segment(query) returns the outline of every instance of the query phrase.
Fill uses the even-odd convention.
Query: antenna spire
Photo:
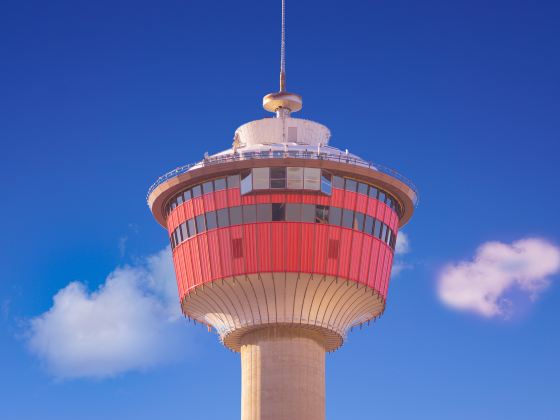
[[[285,39],[285,10],[286,12],[285,5],[285,0],[282,0],[281,5],[282,9],[281,18],[281,49],[280,72],[280,92],[285,92],[286,84],[285,58],[285,48],[286,44]]]

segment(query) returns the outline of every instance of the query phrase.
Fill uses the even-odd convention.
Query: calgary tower
[[[282,0],[282,34],[280,91],[264,97],[262,106],[274,116],[244,124],[236,130],[231,148],[165,174],[150,187],[147,200],[154,217],[169,233],[181,307],[186,316],[215,330],[224,346],[241,354],[242,382],[241,420],[321,420],[325,418],[325,354],[342,347],[349,329],[378,318],[384,311],[398,230],[410,220],[417,201],[417,191],[411,182],[393,170],[370,162],[328,144],[331,134],[325,125],[291,116],[302,108],[302,96],[286,92],[285,51],[285,4]]]

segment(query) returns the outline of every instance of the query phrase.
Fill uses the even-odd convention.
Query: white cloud
[[[515,289],[526,294],[533,300],[550,285],[550,276],[560,271],[560,249],[547,241],[536,238],[528,238],[509,244],[497,242],[486,242],[478,248],[473,261],[464,261],[446,266],[441,273],[438,280],[438,296],[447,305],[455,309],[474,312],[486,317],[502,316],[507,318],[510,303],[506,295]]]
[[[394,277],[398,276],[402,271],[409,269],[413,267],[412,265],[403,260],[403,255],[410,252],[410,242],[408,236],[405,232],[400,231],[397,236],[397,239],[395,247],[395,257],[392,268],[391,272],[391,276]]]
[[[398,254],[405,254],[409,252],[410,250],[410,245],[408,235],[404,232],[399,232],[397,236],[397,239],[395,249],[395,253]]]
[[[97,377],[113,376],[131,370],[142,370],[176,359],[185,349],[187,327],[178,320],[182,319],[179,306],[170,250],[166,249],[156,254],[148,257],[133,266],[126,266],[115,269],[98,289],[90,293],[82,282],[73,282],[57,292],[53,299],[53,305],[48,311],[30,320],[27,337],[30,350],[43,361],[53,375],[60,378]]]

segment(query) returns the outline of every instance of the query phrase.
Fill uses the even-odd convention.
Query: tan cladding
[[[278,326],[260,329],[246,334],[242,339],[241,355],[242,373],[242,409],[241,420],[325,420],[325,351],[322,335],[313,331],[295,327],[286,327]]]

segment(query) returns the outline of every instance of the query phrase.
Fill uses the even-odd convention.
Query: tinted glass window
[[[381,236],[381,223],[379,220],[375,220],[374,227],[374,236],[378,238],[382,237]]]
[[[178,196],[176,200],[177,200],[177,204],[180,205],[183,203],[183,198],[182,194]]]
[[[268,222],[272,220],[272,205],[270,204],[258,204],[257,207],[257,221],[262,222]]]
[[[386,233],[387,226],[383,223],[381,223],[381,230],[380,239],[383,241],[385,241]]]
[[[328,223],[329,215],[329,206],[317,205],[316,208],[315,222],[318,223]]]
[[[380,190],[378,196],[378,200],[382,202],[385,202],[386,198],[386,196],[384,192]]]
[[[320,183],[321,173],[320,169],[316,168],[304,168],[304,189],[315,190],[320,190]]]
[[[341,224],[342,209],[337,207],[330,207],[329,214],[329,224],[340,226]]]
[[[184,201],[189,201],[192,197],[192,195],[191,190],[188,190],[183,193],[184,197]]]
[[[243,207],[243,223],[252,223],[256,222],[256,205],[246,205],[241,207]]]
[[[301,204],[293,203],[289,203],[285,205],[286,209],[286,221],[300,221],[301,219]]]
[[[200,185],[198,185],[192,188],[192,192],[193,198],[200,197],[202,194],[202,190]]]
[[[358,193],[360,193],[366,195],[368,194],[368,185],[363,183],[359,183],[358,186]]]
[[[374,220],[371,216],[367,215],[366,214],[365,221],[364,232],[371,235],[373,234],[373,228]]]
[[[270,168],[253,168],[253,189],[270,189]]]
[[[286,205],[283,203],[273,203],[272,206],[272,220],[275,221],[285,221]]]
[[[287,189],[303,189],[303,168],[297,167],[287,167]]]
[[[183,241],[187,239],[189,237],[187,229],[187,224],[186,222],[182,224],[181,223],[180,228],[181,236]]]
[[[196,235],[196,231],[195,222],[194,218],[192,218],[187,221],[188,233],[189,237]]]
[[[350,179],[346,179],[345,188],[348,191],[356,192],[357,190],[357,185],[358,183],[354,180]]]
[[[216,212],[213,211],[211,212],[206,213],[206,224],[207,230],[214,229],[218,228],[217,227],[217,221]]]
[[[221,209],[217,211],[217,219],[218,227],[225,227],[229,226],[229,212],[227,208],[223,209]]]
[[[205,231],[206,229],[205,222],[205,218],[203,213],[202,215],[196,216],[195,221],[196,219],[196,225],[197,233],[200,233]]]
[[[323,171],[322,170],[321,177],[321,191],[326,194],[331,195],[332,191],[332,175],[327,172]]]
[[[247,171],[247,172],[241,174],[241,194],[246,194],[252,191],[252,175],[251,171]]]
[[[386,202],[389,207],[392,208],[393,208],[393,202],[390,196],[387,196],[386,198]]]
[[[239,188],[240,184],[240,179],[238,175],[232,175],[227,177],[227,182],[228,188]]]
[[[369,191],[369,196],[372,198],[376,199],[378,194],[378,192],[377,188],[370,186]]]
[[[302,204],[302,209],[301,218],[302,222],[307,222],[314,223],[315,221],[315,205],[311,204]]]
[[[275,189],[282,189],[286,188],[286,168],[270,168],[270,182],[271,188]]]
[[[334,188],[343,189],[344,189],[344,178],[337,176],[333,176],[332,185]]]
[[[242,223],[242,208],[241,206],[237,206],[229,209],[230,211],[230,224],[233,225],[238,225]]]
[[[343,211],[342,222],[342,226],[344,227],[351,228],[353,227],[354,219],[354,213],[352,210],[344,209]]]
[[[210,193],[214,191],[213,182],[214,181],[208,181],[203,184],[203,194],[205,194]]]
[[[222,178],[214,180],[214,189],[217,191],[226,189],[226,180],[225,178]]]
[[[364,227],[364,222],[365,216],[363,213],[357,212],[355,214],[354,225],[354,229],[358,230],[363,231]]]

